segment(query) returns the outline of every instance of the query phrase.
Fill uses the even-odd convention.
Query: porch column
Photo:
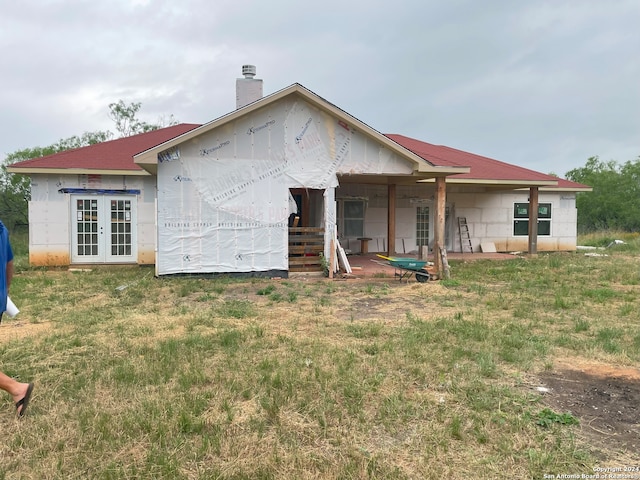
[[[324,257],[329,263],[329,273],[331,278],[333,277],[333,273],[337,271],[336,264],[337,265],[335,251],[336,247],[335,243],[336,231],[336,211],[335,188],[331,187],[324,190],[324,201]]]
[[[388,228],[387,237],[388,251],[388,255],[391,256],[395,254],[395,243],[396,221],[396,184],[388,184]]]
[[[445,247],[445,216],[446,194],[446,177],[436,177],[435,181],[436,183],[435,207],[434,230],[434,265],[439,278],[444,278],[444,267],[439,249]]]
[[[538,187],[531,187],[529,195],[529,213],[528,236],[528,253],[533,255],[537,254],[538,218],[538,208],[539,204],[538,199]]]

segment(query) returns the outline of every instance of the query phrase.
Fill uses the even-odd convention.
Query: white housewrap
[[[158,216],[157,221],[158,241],[157,274],[287,271],[288,267],[288,219],[291,209],[289,188],[331,189],[331,194],[325,194],[324,225],[326,238],[332,238],[336,220],[334,188],[338,186],[338,174],[410,174],[413,168],[411,164],[343,122],[301,100],[286,98],[221,126],[158,156]]]

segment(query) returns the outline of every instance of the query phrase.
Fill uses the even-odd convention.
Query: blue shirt
[[[0,220],[0,312],[4,312],[6,309],[8,291],[7,286],[6,269],[7,263],[13,260],[13,254],[9,238],[9,232],[2,222]]]

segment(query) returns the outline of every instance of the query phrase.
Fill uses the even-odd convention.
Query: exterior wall
[[[86,176],[72,175],[32,175],[32,198],[29,204],[29,260],[32,265],[51,266],[64,266],[70,264],[71,239],[70,194],[58,193],[61,188],[137,189],[141,191],[137,203],[137,232],[138,264],[155,264],[156,234],[156,177],[139,177],[105,176],[89,180]],[[449,240],[447,248],[451,251],[461,251],[456,218],[466,216],[474,251],[480,251],[480,243],[493,242],[497,251],[526,251],[528,247],[527,236],[513,236],[513,217],[514,203],[528,201],[528,190],[503,192],[488,192],[483,189],[449,185],[447,189],[447,206],[451,209],[446,235]],[[539,203],[552,203],[551,236],[538,236],[538,251],[575,251],[577,238],[577,212],[575,206],[575,194],[568,192],[539,192]],[[336,199],[361,198],[366,201],[365,218],[365,236],[372,239],[368,245],[370,252],[385,252],[387,231],[387,186],[346,184],[336,188]],[[429,184],[397,187],[396,212],[396,254],[416,253],[418,249],[415,228],[416,207],[421,204],[433,206],[434,186]],[[357,238],[340,237],[342,246],[353,252],[360,252],[361,244]],[[286,192],[293,182],[286,182],[282,187],[283,199]],[[324,212],[311,212],[320,219]],[[286,245],[286,233],[281,241]]]
[[[136,183],[140,185],[141,193],[138,198],[137,208],[138,228],[137,236],[138,242],[138,264],[145,265],[151,265],[155,264],[156,260],[155,256],[156,252],[157,232],[156,227],[156,194],[157,190],[156,185],[156,177],[140,177]],[[138,189],[138,187],[129,187],[131,188]]]
[[[448,198],[455,206],[455,217],[467,217],[472,245],[475,251],[481,251],[479,246],[483,243],[493,242],[498,252],[526,251],[528,247],[528,236],[514,236],[514,203],[527,203],[529,195],[528,190],[508,192],[472,192],[468,193],[460,192],[448,194]],[[551,221],[551,236],[537,236],[537,251],[571,251],[576,249],[577,241],[577,213],[575,199],[575,193],[567,192],[548,192],[540,191],[539,196],[539,203],[550,203],[552,212]],[[455,246],[454,251],[460,251],[459,238]]]
[[[65,266],[71,264],[71,234],[70,201],[72,194],[60,193],[60,189],[71,188],[104,189],[124,190],[128,189],[141,190],[137,205],[138,219],[137,228],[138,264],[155,263],[155,177],[132,176],[130,177],[120,176],[55,175],[39,174],[31,176],[31,199],[29,203],[29,260],[31,265],[50,266]]]
[[[280,272],[288,270],[288,241],[289,189],[300,188],[330,192],[337,184],[337,174],[351,174],[410,175],[413,169],[412,164],[340,120],[334,118],[298,97],[287,97],[279,101],[247,114],[158,155],[158,262],[156,270],[159,275],[185,273],[233,273]],[[335,218],[330,207],[321,212],[310,212],[315,215],[324,214],[325,235],[329,238],[335,233]]]
[[[449,251],[460,252],[461,248],[456,217],[466,217],[474,252],[480,252],[481,243],[493,242],[498,252],[524,251],[528,250],[528,236],[514,236],[514,203],[528,203],[529,190],[491,192],[479,187],[468,187],[449,185],[447,189],[447,205],[449,212],[445,235]],[[538,236],[537,251],[571,251],[576,249],[577,239],[577,212],[575,204],[575,192],[539,192],[539,203],[552,203],[551,236]],[[362,199],[366,201],[364,236],[371,238],[368,245],[370,252],[386,252],[387,220],[387,186],[346,184],[337,188],[336,199]],[[411,186],[397,186],[396,197],[396,254],[409,253],[418,253],[416,233],[416,208],[421,205],[430,206],[433,218],[435,187],[431,184]],[[360,249],[360,242],[357,238],[340,236],[340,240],[343,247],[357,253]],[[433,220],[429,233],[433,236]]]
[[[29,261],[31,265],[46,266],[62,266],[70,264],[70,220],[69,195],[57,194],[55,187],[56,181],[50,181],[46,176],[32,176],[31,191],[31,200],[28,205],[29,221]]]

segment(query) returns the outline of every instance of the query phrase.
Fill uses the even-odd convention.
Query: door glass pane
[[[115,256],[131,255],[131,235],[124,235],[123,232],[131,232],[131,200],[113,200],[110,202],[111,212],[111,225],[110,229],[111,233],[111,254]]]
[[[76,219],[77,233],[78,231],[77,240],[78,243],[77,248],[78,255],[83,256],[97,255],[98,245],[98,204],[96,200],[82,199],[78,199],[76,203],[77,212]]]
[[[429,245],[429,206],[423,206],[421,207],[417,207],[416,226],[416,231],[417,245],[420,247]]]

